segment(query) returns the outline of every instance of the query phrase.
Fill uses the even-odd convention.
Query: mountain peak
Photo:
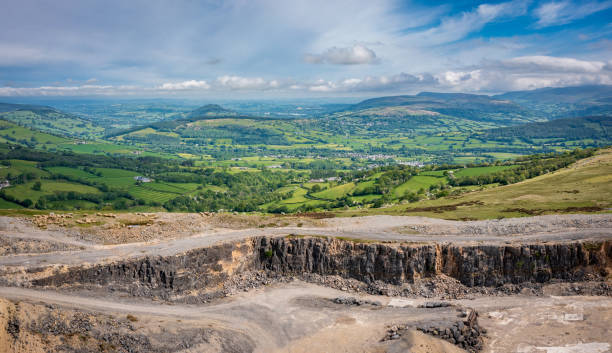
[[[233,111],[226,109],[221,106],[217,104],[209,104],[202,106],[192,111],[189,115],[190,117],[203,116],[221,114],[234,113]]]

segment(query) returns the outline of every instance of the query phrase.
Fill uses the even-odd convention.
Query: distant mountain
[[[485,131],[482,133],[477,133],[478,137],[483,137],[489,140],[495,140],[512,138],[525,139],[558,139],[575,141],[584,140],[596,140],[600,146],[612,144],[612,116],[589,116],[588,117],[562,118],[546,122],[530,123],[517,126],[499,128]]]
[[[51,107],[38,105],[22,104],[0,103],[0,118],[17,124],[26,127],[41,131],[48,132],[57,135],[76,137],[87,137],[94,136],[102,133],[103,129],[90,121],[79,117],[75,115],[66,113]]]
[[[204,118],[208,117],[221,115],[226,116],[234,116],[239,115],[234,111],[226,109],[219,105],[215,104],[209,104],[198,108],[189,113],[186,117],[190,119],[197,118]]]
[[[524,91],[515,91],[493,96],[496,99],[505,99],[518,102],[549,103],[572,103],[572,104],[585,102],[596,101],[612,98],[612,85],[589,85],[587,86],[582,86],[555,88],[546,88]]]
[[[215,104],[210,104],[198,108],[187,114],[183,118],[162,121],[109,134],[105,137],[137,144],[147,145],[174,150],[179,144],[181,148],[194,148],[198,146],[219,143],[225,143],[229,140],[233,144],[253,145],[257,144],[274,145],[286,145],[290,143],[285,133],[295,134],[295,126],[291,124],[293,120],[284,118],[243,115]],[[300,137],[294,137],[298,142]]]
[[[377,109],[393,107],[405,107],[411,110],[428,115],[435,113],[457,118],[475,121],[495,123],[505,125],[513,125],[528,122],[543,120],[542,115],[506,99],[495,98],[484,95],[453,93],[440,93],[424,92],[417,95],[410,95],[382,97],[365,100],[350,107],[345,111],[352,111],[356,112],[371,109]]]
[[[545,114],[549,119],[595,115],[612,115],[612,85],[590,85],[583,86],[556,88],[545,88],[526,91],[522,91],[510,92],[495,96],[493,98],[510,100],[528,109],[536,110]]]

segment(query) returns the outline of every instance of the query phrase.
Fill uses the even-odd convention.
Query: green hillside
[[[449,219],[484,219],[528,216],[545,214],[595,212],[609,212],[612,205],[612,149],[600,150],[593,156],[576,162],[567,167],[510,185],[479,189],[459,196],[422,201],[414,204],[392,206],[387,208],[350,211],[345,215],[381,213],[424,216]]]
[[[589,86],[583,86],[556,88],[544,88],[527,91],[522,91],[510,92],[495,96],[493,98],[510,100],[529,109],[539,111],[546,115],[549,119],[598,115],[612,115],[612,85],[591,85]]]
[[[546,122],[533,123],[516,126],[499,128],[486,131],[475,136],[489,140],[512,139],[520,139],[530,141],[536,139],[549,139],[551,143],[567,144],[573,141],[588,140],[595,140],[603,146],[612,144],[612,116],[592,116],[586,117],[557,119]]]
[[[255,156],[276,155],[278,164],[287,164],[290,159],[314,156],[320,156],[337,161],[342,158],[365,163],[370,155],[386,156],[392,159],[399,157],[441,163],[466,162],[503,159],[525,154],[549,152],[562,149],[537,143],[529,144],[518,141],[496,140],[492,138],[485,140],[475,133],[528,120],[538,120],[514,104],[506,101],[494,100],[486,96],[423,94],[418,96],[384,97],[359,103],[350,109],[317,118],[274,118],[242,115],[215,105],[208,105],[197,109],[182,118],[163,121],[115,133],[106,137],[115,143],[154,152],[182,156],[209,156],[215,160],[243,160]],[[246,163],[234,163],[235,167],[254,167]]]
[[[436,113],[463,119],[485,122],[491,122],[508,125],[541,120],[544,118],[538,112],[527,109],[509,100],[493,98],[485,95],[450,93],[441,93],[423,92],[413,96],[394,96],[369,99],[352,106],[349,110],[356,111],[373,108],[396,107],[408,107],[413,110]]]
[[[46,106],[0,103],[0,118],[17,124],[26,127],[33,128],[40,131],[47,132],[52,134],[83,138],[89,138],[101,135],[104,129],[95,125],[90,121],[81,118],[75,115],[65,113],[51,107]]]

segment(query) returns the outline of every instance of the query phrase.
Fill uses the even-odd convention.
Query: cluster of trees
[[[275,193],[276,189],[292,182],[295,177],[294,173],[276,173],[268,171],[263,171],[256,173],[245,172],[234,174],[223,172],[215,172],[199,176],[199,181],[205,184],[225,187],[228,191],[220,192],[205,189],[194,196],[181,195],[162,204],[168,211],[185,211],[196,212],[226,210],[228,211],[247,212],[258,210],[261,205],[289,197],[292,195]]]
[[[264,145],[288,145],[290,141],[281,133],[270,129],[240,125],[227,124],[226,125],[196,129],[190,127],[177,130],[181,137],[192,139],[204,139],[204,141],[213,141],[219,139],[231,139],[234,144],[251,145],[263,144]]]
[[[73,176],[63,174],[53,173],[47,177],[47,179],[56,180],[65,180],[67,181],[85,185],[92,186],[96,188],[102,192],[106,192],[110,191],[110,187],[106,184]]]
[[[385,195],[389,193],[393,188],[406,182],[415,175],[417,175],[419,170],[416,168],[408,166],[398,165],[400,166],[387,166],[374,169],[373,171],[383,171],[383,173],[375,182],[372,186],[361,188],[353,192],[353,196],[357,196],[373,194]]]
[[[72,191],[66,192],[59,192],[49,195],[42,195],[34,205],[38,209],[62,209],[64,206],[62,201],[86,201],[97,204],[97,209],[101,209],[109,203],[114,210],[122,210],[127,209],[133,206],[146,204],[144,200],[135,199],[128,193],[124,191],[111,191],[98,194],[84,193],[80,193]]]

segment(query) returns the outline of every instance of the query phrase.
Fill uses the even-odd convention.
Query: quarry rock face
[[[444,274],[458,280],[466,286],[498,286],[506,283],[541,282],[557,279],[570,281],[584,279],[587,275],[604,273],[612,262],[612,246],[611,242],[516,245],[499,246],[493,245],[455,246],[447,244],[439,245],[397,245],[378,243],[363,243],[339,240],[334,238],[260,238],[259,243],[261,267],[285,274],[315,273],[323,275],[338,275],[357,279],[366,282],[378,280],[394,284],[399,284],[421,278]]]
[[[606,241],[585,243],[579,242],[553,244],[456,246],[449,244],[421,245],[361,242],[319,237],[257,237],[231,243],[226,243],[193,250],[178,255],[135,258],[109,263],[71,267],[31,281],[34,286],[57,286],[77,284],[115,285],[119,288],[145,288],[151,294],[155,295],[218,287],[230,279],[247,271],[267,271],[282,276],[293,276],[308,273],[322,275],[335,275],[368,283],[379,281],[394,284],[410,283],[417,279],[445,275],[456,279],[466,286],[499,286],[507,283],[546,282],[555,279],[566,281],[577,281],[606,275],[612,262],[612,242]]]

